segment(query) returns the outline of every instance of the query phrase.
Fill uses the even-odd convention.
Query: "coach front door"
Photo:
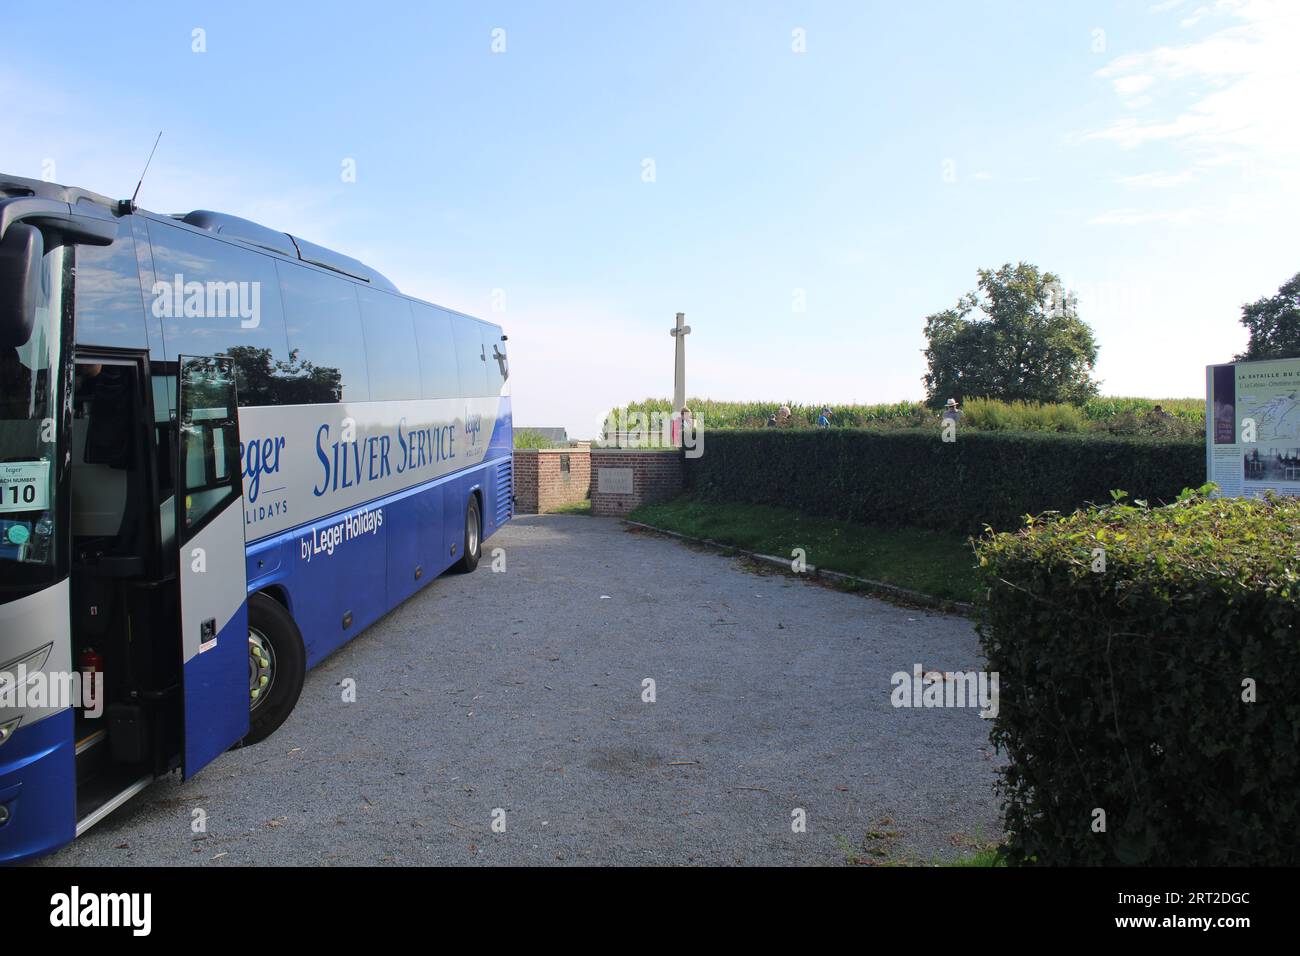
[[[176,490],[176,522],[184,707],[183,773],[186,779],[247,734],[249,725],[248,634],[244,526],[236,390],[233,363],[226,357],[179,357]]]

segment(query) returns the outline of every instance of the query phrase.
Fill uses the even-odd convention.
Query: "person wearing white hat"
[[[945,409],[942,416],[943,421],[950,420],[957,422],[961,420],[962,412],[955,398],[949,398],[945,405]]]

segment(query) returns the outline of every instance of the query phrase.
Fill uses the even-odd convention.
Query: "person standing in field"
[[[693,414],[688,406],[683,406],[678,416],[673,420],[677,431],[674,441],[675,446],[684,447],[688,436],[692,435],[694,428]]]
[[[956,422],[960,421],[962,416],[962,412],[955,398],[949,398],[945,405],[945,409],[942,415],[942,419],[946,421],[949,420]]]

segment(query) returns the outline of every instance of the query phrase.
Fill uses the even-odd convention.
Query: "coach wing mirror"
[[[44,241],[39,229],[27,223],[17,222],[11,224],[0,243],[0,347],[19,347],[30,339],[35,320],[36,306],[40,292],[41,265],[44,253]]]

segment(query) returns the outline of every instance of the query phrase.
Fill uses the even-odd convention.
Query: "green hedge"
[[[801,430],[761,429],[738,431],[708,430],[706,425],[702,457],[687,460],[686,481],[692,491],[707,498],[783,506],[869,524],[907,525],[978,533],[987,524],[999,530],[1018,527],[1023,516],[1051,510],[1068,512],[1089,502],[1109,502],[1112,489],[1154,502],[1172,501],[1183,488],[1200,486],[1205,479],[1204,445],[1200,440],[1120,438],[1108,435],[958,431],[955,442],[942,442],[939,427],[888,431],[848,429]]]
[[[999,675],[999,702],[990,738],[1010,758],[1000,781],[1011,862],[1053,864],[1243,865],[1300,864],[1300,616],[1300,503],[1194,498],[1160,509],[1112,507],[1033,524],[1021,532],[986,538],[977,546],[988,597],[979,626],[988,668]],[[1093,832],[1095,809],[1105,810],[1105,832]],[[1245,680],[1255,681],[1256,702],[1243,700]],[[1105,570],[1094,570],[1094,548],[1104,549]]]

